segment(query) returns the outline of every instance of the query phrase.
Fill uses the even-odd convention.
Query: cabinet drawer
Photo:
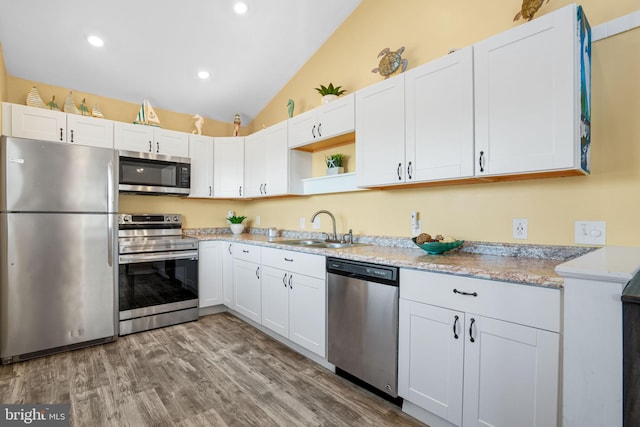
[[[400,298],[438,306],[446,308],[485,316],[556,332],[560,331],[561,292],[557,289],[517,284],[406,269],[400,269]]]
[[[232,243],[231,251],[232,251],[234,259],[240,259],[259,264],[261,261],[261,247],[257,246],[244,244],[240,243]]]
[[[313,277],[324,278],[326,269],[324,256],[285,250],[270,248],[263,248],[262,253],[262,263],[269,266],[296,273],[302,274]]]

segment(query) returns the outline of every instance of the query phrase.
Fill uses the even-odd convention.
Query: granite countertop
[[[430,255],[415,246],[410,239],[378,236],[355,236],[354,241],[363,245],[339,249],[300,247],[278,243],[284,240],[314,238],[326,238],[322,233],[294,232],[283,232],[281,237],[268,238],[264,229],[256,229],[237,235],[230,234],[228,227],[213,229],[187,229],[184,234],[202,240],[218,240],[235,242],[335,257],[440,273],[445,273],[514,283],[556,288],[562,288],[563,280],[555,271],[556,266],[568,260],[592,251],[595,248],[583,247],[528,245],[522,245],[478,242],[467,242],[458,249],[439,255]]]

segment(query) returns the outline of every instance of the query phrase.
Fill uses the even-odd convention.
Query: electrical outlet
[[[515,239],[528,239],[528,219],[513,219],[512,228],[512,237]]]
[[[606,245],[606,221],[576,221],[574,230],[575,234],[575,244],[598,245]]]
[[[257,226],[261,224],[261,219],[259,215],[257,217],[256,215],[255,221],[255,225]]]
[[[233,210],[229,210],[227,213],[227,218],[230,217],[234,216],[235,214]]]
[[[314,221],[312,223],[312,228],[315,229],[320,229],[321,227],[321,221],[320,217],[316,217]]]
[[[411,224],[410,222],[412,235],[415,236],[419,235],[421,232],[421,220],[417,219],[419,218],[419,213],[416,211],[412,211],[410,214]]]
[[[304,229],[305,227],[305,221],[306,223],[305,217],[300,217],[299,222],[299,228]]]

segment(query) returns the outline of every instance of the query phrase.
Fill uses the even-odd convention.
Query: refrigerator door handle
[[[107,241],[108,265],[113,268],[113,261],[114,255],[113,257],[114,246],[113,242],[114,238],[113,226],[113,222],[110,217],[107,221]]]

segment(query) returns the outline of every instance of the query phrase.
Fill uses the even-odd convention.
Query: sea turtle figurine
[[[392,51],[388,48],[383,49],[379,54],[378,58],[382,57],[379,63],[378,67],[373,69],[372,72],[375,73],[379,72],[383,77],[388,78],[392,74],[402,65],[402,72],[404,72],[408,65],[408,59],[402,59],[401,56],[405,49],[404,45],[396,51]]]
[[[521,17],[528,21],[532,20],[535,14],[540,8],[543,4],[545,0],[523,0],[521,9],[514,17],[513,21],[518,21]],[[547,4],[550,0],[546,0]]]

